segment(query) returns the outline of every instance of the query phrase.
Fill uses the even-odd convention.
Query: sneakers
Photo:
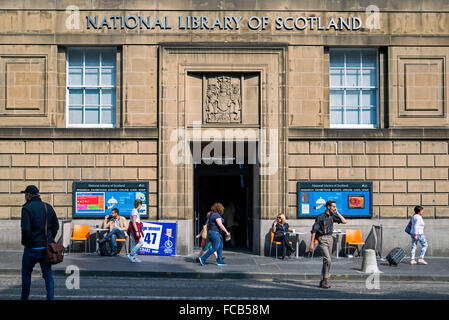
[[[418,263],[414,260],[411,260],[410,263],[411,265],[415,265]]]
[[[327,281],[328,280],[321,280],[320,283],[319,287],[321,288],[328,289],[330,288],[330,286]]]
[[[427,265],[428,264],[424,259],[420,258],[418,261],[418,264]]]
[[[135,262],[139,263],[143,262],[141,260],[136,257],[134,258]]]
[[[132,257],[129,253],[127,256],[130,261],[130,262],[135,263],[137,262],[134,257]]]
[[[205,261],[203,261],[202,257],[198,257],[197,259],[199,263],[203,266],[207,265],[206,264]],[[220,263],[219,264],[217,260],[217,266],[226,266],[227,264],[223,261]]]
[[[113,252],[112,252],[111,256],[117,256],[118,254],[119,253],[115,251]]]

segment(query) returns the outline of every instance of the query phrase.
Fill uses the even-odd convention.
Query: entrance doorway
[[[232,224],[232,241],[224,241],[224,249],[248,250],[252,250],[253,206],[253,165],[234,164],[224,165],[211,164],[211,165],[199,164],[194,166],[194,206],[195,210],[194,229],[194,237],[200,232],[207,219],[207,213],[215,202],[221,202],[225,208],[225,223]],[[195,247],[199,247],[201,239],[194,239]]]

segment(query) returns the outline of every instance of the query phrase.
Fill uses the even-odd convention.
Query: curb
[[[321,274],[297,274],[261,273],[225,272],[176,272],[144,271],[139,272],[131,271],[116,271],[94,270],[80,270],[80,275],[94,277],[111,277],[150,278],[170,278],[177,279],[181,278],[188,279],[241,279],[264,280],[271,280],[286,281],[290,280],[317,281],[321,280]],[[449,275],[391,275],[379,274],[380,281],[423,281],[430,282],[434,281],[445,282],[449,282]],[[360,274],[331,274],[329,280],[334,281],[366,281],[371,274],[358,273]],[[21,269],[0,269],[0,275],[13,276],[21,275]],[[57,269],[52,271],[54,276],[68,276],[64,269]],[[33,274],[35,276],[42,276],[41,271],[37,268]]]

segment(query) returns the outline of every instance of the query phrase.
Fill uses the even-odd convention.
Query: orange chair
[[[126,253],[129,253],[128,248],[128,237],[124,238],[118,238],[117,237],[116,242],[124,242],[125,248]]]
[[[85,241],[85,252],[87,252],[87,246],[89,246],[89,253],[90,251],[90,234],[89,230],[90,226],[88,225],[75,225],[73,230],[73,234],[69,241],[71,241],[69,249],[69,254],[70,254],[73,240],[74,241]]]
[[[272,252],[272,244],[274,243],[276,246],[276,260],[278,257],[278,245],[282,245],[282,243],[278,241],[274,241],[274,234],[271,230],[270,250],[270,256]],[[290,244],[293,244],[291,243],[293,242],[289,241]]]
[[[124,242],[125,248],[126,253],[129,253],[129,238],[127,234],[126,233],[125,231],[125,238],[117,238],[116,241],[119,242]]]
[[[354,246],[357,250],[357,251],[360,256],[360,252],[359,245],[364,245],[365,243],[362,239],[362,232],[360,229],[354,230],[350,229],[346,229],[345,231],[346,235],[345,244],[345,253],[347,256],[347,250],[350,246]]]

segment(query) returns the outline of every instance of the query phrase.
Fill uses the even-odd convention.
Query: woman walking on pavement
[[[140,220],[140,216],[139,211],[142,206],[142,201],[137,199],[136,199],[134,203],[134,208],[131,213],[130,217],[130,221],[128,229],[130,237],[130,245],[131,249],[128,255],[129,260],[133,263],[137,262],[141,262],[141,260],[137,258],[137,253],[140,249],[144,242],[144,235],[142,231],[142,227],[143,225]]]
[[[415,253],[417,249],[418,241],[420,242],[422,248],[421,249],[420,257],[418,260],[418,264],[428,265],[426,264],[428,263],[424,260],[424,256],[428,246],[424,233],[424,226],[425,224],[422,217],[423,211],[423,207],[417,205],[414,209],[415,213],[411,220],[412,220],[411,236],[412,240],[411,245],[411,259],[410,263],[413,265],[417,264],[415,257]]]
[[[222,258],[223,243],[223,239],[220,233],[220,229],[221,230],[226,233],[226,238],[230,237],[230,234],[227,230],[223,224],[224,220],[222,216],[224,212],[224,208],[222,204],[217,202],[218,203],[213,204],[211,208],[212,213],[209,219],[208,230],[209,238],[212,243],[212,248],[208,250],[204,256],[198,258],[199,262],[202,266],[206,266],[206,261],[209,256],[215,252],[217,252],[217,266],[226,266]]]
[[[196,239],[202,238],[200,248],[201,248],[199,253],[198,254],[198,258],[199,258],[205,254],[211,247],[212,249],[212,244],[210,241],[208,235],[206,239],[203,239],[202,236],[205,231],[203,226],[203,230],[196,236]],[[210,210],[207,214],[207,219],[205,225],[206,227],[209,223],[209,219],[212,212]],[[218,259],[217,252],[214,252],[215,258]]]

